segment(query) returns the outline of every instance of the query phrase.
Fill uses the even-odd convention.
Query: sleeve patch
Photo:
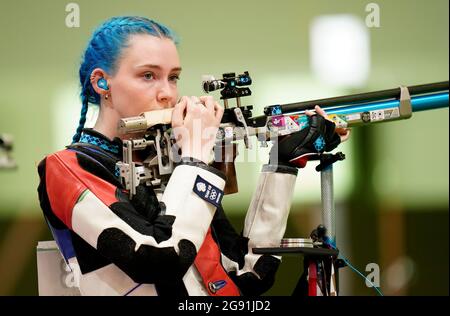
[[[221,203],[223,196],[224,195],[222,190],[211,184],[200,176],[198,175],[195,181],[194,188],[193,186],[193,191],[202,199],[217,207],[219,207]]]

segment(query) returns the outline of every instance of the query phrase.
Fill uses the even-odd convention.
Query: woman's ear
[[[108,75],[103,69],[99,68],[95,68],[92,72],[90,76],[90,82],[95,92],[99,94],[100,96],[104,96],[108,94],[109,84],[108,79]]]

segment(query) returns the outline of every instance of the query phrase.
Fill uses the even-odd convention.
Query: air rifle
[[[238,191],[234,161],[237,154],[237,141],[243,140],[247,149],[253,148],[249,138],[255,135],[263,147],[267,147],[267,142],[298,131],[308,126],[308,118],[304,111],[313,109],[315,105],[321,106],[338,127],[351,127],[376,123],[407,119],[415,112],[449,107],[449,81],[411,86],[402,86],[392,89],[295,103],[270,105],[264,108],[264,115],[252,117],[253,105],[241,105],[241,98],[252,95],[249,85],[253,82],[248,72],[242,74],[227,73],[220,79],[209,77],[204,79],[202,83],[203,90],[208,93],[219,89],[224,105],[224,114],[216,137],[215,156],[212,165],[221,170],[228,176],[224,194],[230,194]],[[173,146],[174,142],[170,128],[172,109],[146,112],[138,116],[121,119],[119,123],[119,131],[124,134],[137,136],[124,140],[123,151],[123,161],[118,163],[123,184],[130,192],[130,199],[134,195],[136,186],[143,182],[162,192],[177,162]],[[148,149],[149,146],[151,154],[142,163],[132,162],[132,151]],[[236,106],[229,106],[229,99],[236,99]]]

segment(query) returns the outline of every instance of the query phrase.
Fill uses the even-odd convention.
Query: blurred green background
[[[0,132],[14,136],[13,156],[19,168],[13,170],[0,169],[0,295],[37,295],[36,255],[35,248],[38,241],[51,239],[40,210],[36,192],[38,181],[36,166],[43,157],[68,143],[78,123],[79,109],[77,74],[82,53],[93,29],[104,20],[114,15],[143,15],[165,23],[177,32],[181,41],[179,48],[183,69],[179,86],[182,94],[200,95],[201,75],[249,71],[253,78],[252,95],[242,102],[255,105],[254,114],[259,115],[265,105],[291,102],[448,80],[449,33],[448,0],[379,0],[380,26],[365,29],[369,39],[370,67],[368,78],[357,87],[330,85],[314,75],[311,65],[310,29],[313,21],[320,16],[350,15],[363,23],[369,13],[366,8],[370,1],[352,0],[280,1],[236,1],[217,2],[204,0],[140,1],[76,1],[80,9],[80,27],[66,27],[66,5],[71,1],[0,1]],[[449,295],[448,262],[448,196],[448,108],[416,113],[410,120],[355,128],[350,141],[339,148],[348,158],[335,166],[338,247],[363,274],[368,263],[378,263],[381,274],[381,289],[388,295]],[[320,178],[310,167],[300,171],[286,236],[305,238],[320,221]],[[256,162],[237,162],[240,193],[225,197],[225,209],[236,228],[240,231],[256,182],[260,166],[266,159],[263,152]],[[275,285],[267,295],[290,295],[301,271],[301,257],[284,257]],[[341,295],[376,295],[355,273],[345,267],[340,274]],[[241,145],[241,156],[249,155]]]

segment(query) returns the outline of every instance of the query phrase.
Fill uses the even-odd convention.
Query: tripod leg
[[[297,283],[297,284],[292,294],[292,296],[299,296],[303,297],[308,296],[308,273],[309,259],[305,257],[304,256],[303,268],[303,272]]]
[[[334,269],[335,263],[333,259],[332,261],[331,268],[330,285],[330,296],[338,296],[337,287],[337,282],[336,284],[337,278],[337,276],[335,272],[335,267]]]

